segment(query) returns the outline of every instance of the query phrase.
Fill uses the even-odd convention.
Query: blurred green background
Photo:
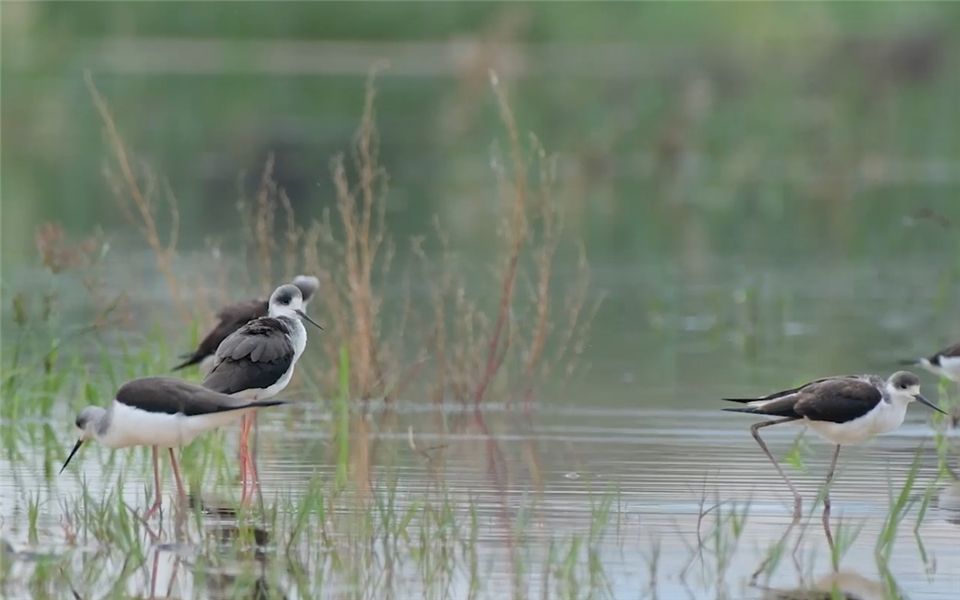
[[[703,219],[702,243],[715,250],[766,250],[764,228],[781,229],[780,251],[802,251],[811,235],[848,251],[888,251],[905,218],[923,208],[957,219],[960,76],[960,7],[943,4],[674,4],[294,3],[74,3],[3,4],[3,179],[5,260],[31,253],[33,225],[54,218],[79,235],[99,224],[108,230],[123,226],[100,171],[107,149],[81,73],[90,68],[131,147],[169,180],[183,207],[186,247],[196,247],[204,235],[227,235],[236,222],[237,176],[245,172],[252,187],[268,152],[277,154],[277,176],[305,217],[316,215],[332,201],[327,161],[348,145],[359,118],[364,78],[375,61],[389,60],[378,104],[384,162],[392,177],[391,227],[421,233],[433,212],[447,213],[467,236],[492,189],[487,161],[490,146],[501,134],[487,80],[488,67],[508,80],[522,129],[534,132],[561,158],[562,192],[579,216],[593,251],[674,251],[688,219]]]
[[[238,196],[251,196],[268,153],[276,155],[276,175],[303,219],[317,217],[334,202],[328,162],[335,153],[348,149],[361,113],[365,77],[378,60],[390,63],[379,79],[378,114],[384,166],[390,171],[389,228],[397,239],[431,232],[431,216],[439,214],[465,260],[488,265],[497,206],[491,155],[504,136],[487,76],[492,67],[506,83],[522,130],[535,133],[558,159],[558,194],[567,212],[568,232],[585,240],[598,290],[607,293],[590,356],[601,377],[628,384],[636,378],[637,347],[651,347],[649,372],[679,378],[690,358],[735,348],[734,358],[763,363],[775,349],[804,358],[813,368],[835,371],[865,362],[846,356],[875,352],[874,366],[886,371],[893,344],[905,351],[931,351],[957,328],[960,279],[960,6],[944,3],[682,3],[68,3],[2,4],[2,170],[4,283],[36,262],[33,238],[37,225],[55,219],[72,236],[83,237],[99,226],[119,249],[135,242],[100,171],[109,153],[82,75],[89,68],[131,148],[167,180],[181,204],[183,253],[200,252],[211,239],[234,245],[239,231]],[[707,369],[730,369],[723,360]]]

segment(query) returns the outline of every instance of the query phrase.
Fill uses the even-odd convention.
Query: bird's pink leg
[[[249,451],[248,462],[248,471],[251,482],[250,492],[251,500],[253,495],[260,487],[260,483],[258,471],[256,463],[257,453],[257,449],[254,444]],[[248,431],[256,427],[257,421],[257,415],[256,411],[252,411],[250,415],[247,417],[250,424]],[[255,435],[254,443],[258,440]]]
[[[155,502],[148,510],[143,517],[144,520],[148,519],[156,512],[160,509],[162,503],[160,477],[159,467],[158,450],[158,446],[152,446],[152,456],[154,473],[155,493]]]
[[[781,419],[756,423],[750,427],[752,435],[774,466],[777,471],[786,483],[794,498],[794,504],[793,519],[791,524],[791,528],[796,525],[800,521],[802,514],[802,499],[797,489],[772,454],[759,434],[759,429],[773,425],[796,421],[800,417],[787,417]]]
[[[185,502],[187,498],[187,494],[182,481],[178,465],[173,448],[169,448],[169,452],[171,463],[175,478],[178,490],[178,492],[181,502]]]
[[[237,452],[237,458],[240,469],[237,478],[242,484],[245,469],[244,466],[244,458],[243,437],[242,433],[244,420],[241,415],[240,426],[240,434],[238,440],[239,440]]]
[[[240,453],[241,485],[241,504],[246,504],[248,501],[248,478],[250,458],[249,453],[249,434],[251,422],[248,415],[241,416],[241,428],[239,445]]]

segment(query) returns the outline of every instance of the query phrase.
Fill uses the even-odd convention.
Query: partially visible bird
[[[908,404],[917,401],[939,412],[945,412],[920,394],[920,382],[918,376],[906,371],[898,371],[885,380],[877,375],[854,375],[823,378],[798,387],[755,398],[725,398],[725,400],[746,404],[744,408],[727,408],[722,410],[783,418],[755,423],[750,432],[787,484],[794,496],[794,524],[800,519],[802,501],[801,496],[759,435],[759,428],[800,420],[836,446],[828,473],[824,498],[823,524],[829,543],[834,546],[829,526],[830,505],[829,488],[833,478],[841,446],[863,442],[876,435],[894,430],[902,424]]]
[[[900,362],[901,364],[919,366],[937,375],[945,377],[955,382],[960,383],[960,342],[927,357],[923,357],[916,359],[908,359]]]
[[[268,315],[268,301],[263,299],[253,299],[223,307],[216,315],[218,320],[217,324],[207,333],[193,352],[182,355],[183,362],[172,368],[175,371],[199,363],[201,371],[205,373],[209,372],[214,354],[221,343],[231,334],[250,321]],[[317,277],[304,275],[299,275],[290,283],[300,289],[304,306],[308,304],[313,295],[319,288],[319,281]]]
[[[306,320],[322,330],[322,327],[306,315],[300,289],[292,284],[285,284],[275,290],[269,300],[269,315],[249,321],[224,339],[215,352],[212,367],[202,383],[203,387],[239,398],[257,401],[273,397],[287,386],[293,374],[295,365],[306,346],[307,334],[301,319]],[[240,452],[242,488],[242,502],[248,499],[248,474],[255,485],[258,479],[255,464],[249,455],[248,444],[250,430],[254,424],[255,414],[244,416],[241,423]]]
[[[190,443],[200,434],[229,423],[258,408],[285,404],[282,400],[236,398],[178,379],[167,377],[147,377],[129,381],[119,389],[109,408],[90,406],[80,411],[75,423],[82,433],[61,468],[61,474],[85,441],[95,439],[107,447],[116,449],[133,446],[151,446],[154,471],[155,502],[143,517],[147,518],[161,507],[161,494],[158,448],[168,448],[179,495],[184,499],[186,495],[173,449]]]

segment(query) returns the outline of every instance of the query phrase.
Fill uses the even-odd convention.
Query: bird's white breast
[[[228,411],[203,415],[187,416],[182,413],[172,414],[150,412],[115,401],[111,409],[110,422],[106,433],[98,435],[99,442],[111,448],[120,448],[132,446],[158,446],[164,448],[173,448],[188,444],[201,434],[236,420],[246,411]]]
[[[906,404],[892,402],[881,401],[869,412],[862,416],[844,423],[836,423],[825,421],[816,421],[805,419],[806,424],[823,437],[834,443],[843,445],[861,443],[876,435],[888,432],[895,429],[901,425],[904,419],[906,411]]]
[[[293,364],[297,361],[305,350],[307,339],[307,334],[306,329],[302,322],[298,319],[294,319],[292,330],[290,334],[291,338],[291,342],[294,348]]]
[[[940,370],[943,375],[956,382],[960,383],[960,357],[950,357],[940,356]]]

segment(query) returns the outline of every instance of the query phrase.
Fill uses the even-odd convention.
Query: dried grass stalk
[[[330,318],[331,329],[325,337],[324,351],[330,365],[337,365],[340,343],[346,343],[350,353],[352,394],[361,399],[369,399],[382,393],[388,386],[384,380],[382,364],[388,354],[385,342],[381,337],[379,317],[383,301],[375,283],[389,271],[393,248],[386,236],[385,215],[388,179],[386,172],[379,163],[379,141],[375,123],[376,69],[368,77],[362,118],[355,137],[350,162],[341,154],[331,160],[331,173],[336,196],[336,221],[327,213],[313,224],[304,237],[305,244],[304,261],[309,270],[326,274],[321,294],[325,314]],[[333,383],[332,373],[321,375],[325,382]]]
[[[154,200],[156,189],[156,177],[145,164],[141,166],[139,177],[133,166],[130,153],[121,135],[107,103],[94,84],[91,72],[87,70],[84,75],[86,85],[104,126],[106,139],[111,149],[119,175],[108,169],[105,174],[114,192],[122,213],[129,222],[137,228],[153,252],[156,266],[164,278],[173,302],[184,321],[190,320],[190,313],[182,299],[179,282],[173,269],[179,230],[179,212],[176,199],[166,183],[165,194],[170,213],[170,221],[166,242],[162,242],[156,217],[156,204]]]
[[[502,214],[501,235],[506,235],[507,253],[502,269],[500,298],[496,321],[489,342],[485,368],[473,394],[474,405],[479,405],[509,349],[509,337],[501,349],[501,342],[511,308],[521,253],[527,236],[526,206],[527,202],[527,164],[520,144],[519,135],[514,116],[505,92],[494,72],[490,70],[490,82],[497,100],[500,116],[509,138],[513,174],[512,188],[502,195],[506,205]],[[501,187],[508,187],[501,173]]]
[[[585,309],[589,301],[589,266],[581,243],[575,283],[559,294],[554,283],[555,260],[564,236],[563,210],[554,188],[556,163],[533,134],[525,149],[505,89],[493,73],[490,80],[508,142],[507,161],[494,160],[501,204],[497,232],[502,252],[493,273],[499,293],[492,314],[472,300],[464,277],[453,260],[448,240],[438,223],[435,227],[441,250],[439,273],[433,273],[421,240],[414,247],[423,267],[433,306],[433,322],[427,342],[435,358],[434,398],[441,402],[446,393],[479,406],[499,379],[508,384],[512,378],[519,377],[526,400],[532,396],[537,380],[549,374],[554,365],[564,364],[563,375],[571,373],[593,314]],[[517,296],[517,282],[529,282],[530,295]],[[557,329],[554,313],[562,309]]]

